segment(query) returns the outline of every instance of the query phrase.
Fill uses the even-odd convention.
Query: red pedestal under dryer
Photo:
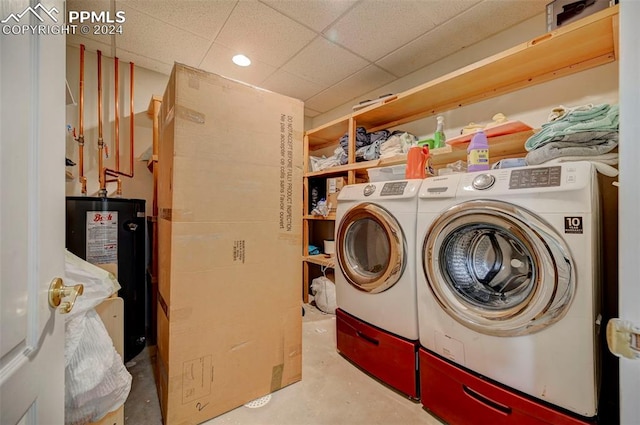
[[[422,390],[421,401],[426,409],[450,424],[489,425],[583,425],[596,423],[585,419],[578,418],[555,407],[551,407],[498,385],[463,369],[429,352],[423,348],[419,348],[420,381]]]
[[[417,352],[419,345],[416,341],[412,341],[396,336],[366,323],[338,309],[336,313],[337,325],[337,349],[342,355],[374,377],[400,392],[414,399],[419,399],[417,362]]]
[[[398,391],[416,400],[419,396],[417,373],[417,354],[419,336],[416,294],[416,216],[417,196],[422,180],[408,180],[384,181],[344,186],[338,196],[335,236],[336,246],[336,262],[335,275],[337,312],[337,348],[340,353],[364,370]]]

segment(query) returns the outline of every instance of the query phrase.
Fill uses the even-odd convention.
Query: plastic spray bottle
[[[445,147],[446,136],[445,136],[443,128],[444,126],[444,116],[437,116],[436,121],[437,119],[437,125],[436,130],[434,134],[434,148],[440,148]]]
[[[483,131],[477,131],[472,138],[467,150],[467,171],[471,172],[476,171],[487,170],[490,168],[489,163],[489,149],[487,137]]]

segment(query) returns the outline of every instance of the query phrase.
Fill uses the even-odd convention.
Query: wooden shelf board
[[[492,162],[496,162],[498,158],[502,159],[506,155],[511,155],[510,157],[524,156],[526,152],[524,149],[524,144],[528,138],[534,134],[533,129],[521,132],[488,138],[490,149],[490,157]],[[387,158],[335,167],[316,172],[305,173],[305,177],[328,177],[332,175],[341,174],[351,170],[358,171],[365,171],[370,168],[392,166],[406,163],[407,155],[402,154]],[[436,169],[458,160],[466,160],[466,150],[469,142],[454,145],[432,150],[431,153],[432,164]]]
[[[353,117],[358,126],[364,126],[368,131],[395,126],[515,91],[611,62],[616,60],[617,38],[617,22],[619,4],[601,11],[529,41],[411,89],[397,95],[397,98],[388,102],[371,106],[307,132],[310,140],[327,142],[331,140],[335,143],[347,129],[349,117]]]
[[[334,268],[335,266],[335,257],[329,257],[324,254],[318,254],[320,255],[304,256],[303,261],[314,264],[322,266]]]
[[[313,131],[308,133],[309,139],[309,150],[312,151],[324,148],[336,144],[339,139],[348,131],[348,119],[339,118],[323,125]]]
[[[324,170],[312,172],[305,173],[305,177],[327,177],[332,175],[336,175],[343,174],[349,171],[366,170],[366,169],[379,166],[380,160],[371,160],[373,161],[356,162],[358,163],[344,165],[328,168]]]
[[[324,217],[326,216],[308,215],[304,215],[303,218],[307,220],[329,221],[335,221],[336,215],[335,217],[335,213],[334,213]]]

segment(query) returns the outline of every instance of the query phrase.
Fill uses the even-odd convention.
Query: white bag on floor
[[[126,369],[120,356],[115,349],[112,340],[99,316],[94,308],[121,287],[113,275],[79,258],[67,251],[65,260],[65,285],[84,284],[84,294],[78,297],[71,312],[65,315],[65,425],[77,425],[97,421],[110,412],[119,408],[125,401],[130,391],[132,378]]]
[[[311,289],[317,307],[322,311],[326,313],[334,314],[337,307],[336,298],[335,285],[331,280],[324,276],[312,279]]]

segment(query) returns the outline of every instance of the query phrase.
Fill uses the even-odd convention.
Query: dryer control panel
[[[515,189],[532,188],[545,187],[560,186],[561,182],[561,166],[552,166],[554,167],[534,168],[529,168],[515,169],[511,171],[509,182],[509,189]]]
[[[384,184],[380,193],[380,196],[402,195],[404,192],[408,182],[406,181],[399,181],[397,182],[388,182]]]

